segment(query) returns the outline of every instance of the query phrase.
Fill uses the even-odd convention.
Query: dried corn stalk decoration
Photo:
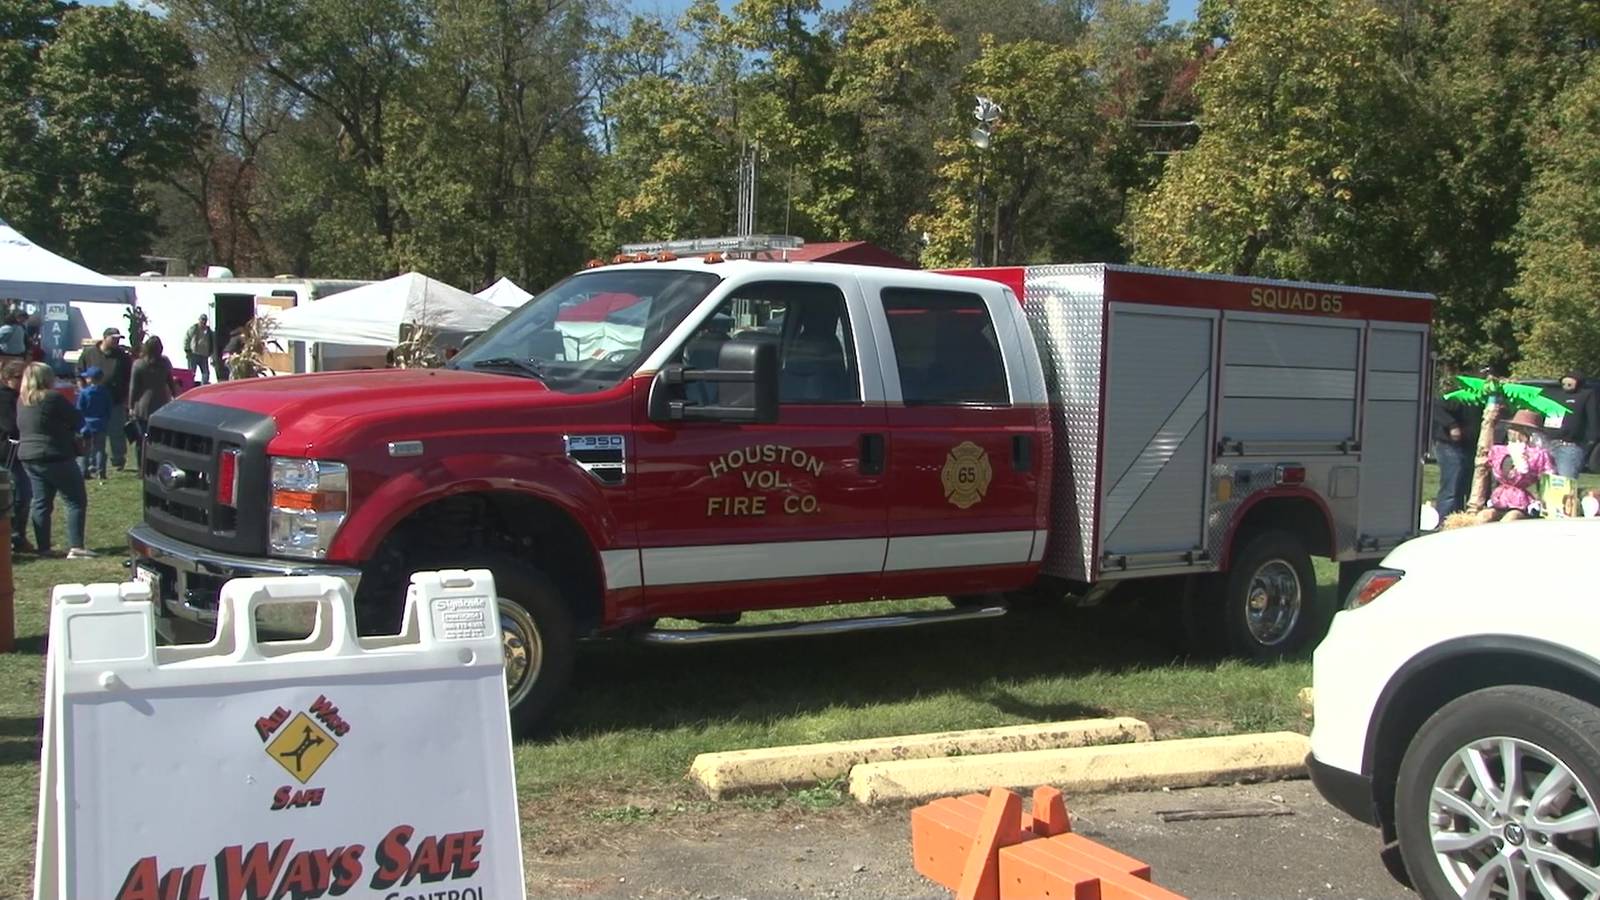
[[[261,377],[270,373],[263,359],[270,352],[269,345],[275,346],[272,337],[273,323],[269,316],[258,315],[249,320],[242,329],[240,350],[229,357],[227,362],[232,379]]]
[[[437,329],[426,323],[414,322],[401,327],[402,339],[394,351],[394,366],[400,368],[436,368],[442,365],[443,360],[436,346],[438,335]]]

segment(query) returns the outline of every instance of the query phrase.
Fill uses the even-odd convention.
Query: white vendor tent
[[[41,303],[78,301],[105,302],[128,304],[133,301],[133,292],[130,286],[70,261],[38,246],[0,219],[0,298],[13,298]]]
[[[0,219],[0,300],[20,300],[25,310],[38,318],[40,343],[49,362],[60,371],[66,368],[85,339],[99,336],[108,327],[127,328],[124,315],[135,298],[131,287],[57,255],[37,245]]]
[[[274,323],[272,338],[279,340],[394,348],[402,341],[402,327],[418,324],[426,325],[442,336],[474,334],[487,330],[509,311],[442,282],[414,272],[364,286],[271,314]]]
[[[534,296],[506,277],[502,277],[488,288],[478,292],[475,296],[501,307],[509,309],[517,309]]]

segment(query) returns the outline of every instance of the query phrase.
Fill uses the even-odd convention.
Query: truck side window
[[[1008,405],[1009,394],[1004,365],[993,324],[981,296],[962,292],[893,288],[882,290],[882,299],[895,352],[904,404],[959,404]]]
[[[685,343],[681,361],[691,368],[716,368],[722,344],[730,340],[772,341],[779,344],[781,404],[859,403],[860,399],[859,377],[844,295],[834,285],[791,282],[760,282],[737,289]],[[748,390],[744,386],[697,383],[690,399],[707,404],[719,402],[717,391]]]

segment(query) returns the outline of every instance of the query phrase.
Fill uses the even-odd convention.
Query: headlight
[[[340,463],[315,460],[272,458],[271,463],[271,488],[269,522],[269,551],[277,555],[313,559],[323,558],[348,512],[348,479],[346,466]]]
[[[1397,569],[1376,568],[1362,574],[1350,592],[1345,605],[1346,610],[1358,609],[1367,605],[1399,582],[1405,573]]]

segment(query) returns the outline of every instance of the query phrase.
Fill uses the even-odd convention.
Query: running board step
[[[998,618],[1009,612],[1006,606],[989,606],[984,608],[943,610],[793,623],[778,623],[765,625],[714,627],[698,629],[657,629],[640,632],[635,639],[643,643],[679,646],[734,642],[761,639],[818,636],[895,629],[931,624],[969,621]]]

